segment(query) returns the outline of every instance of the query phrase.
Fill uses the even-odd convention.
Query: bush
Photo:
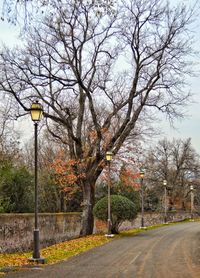
[[[137,190],[131,186],[125,185],[120,181],[112,184],[114,186],[111,186],[111,195],[120,195],[126,197],[134,203],[138,211],[140,208],[140,196],[139,191],[135,191]],[[108,193],[108,188],[107,184],[106,184],[100,183],[102,184],[98,184],[95,190],[95,192],[96,202],[103,198],[104,197],[106,197]]]
[[[21,213],[22,212],[33,212],[34,210],[33,194],[34,190],[33,177],[25,167],[16,168],[11,165],[6,165],[2,168],[0,170],[0,212],[10,213],[11,212]]]
[[[131,220],[137,217],[137,206],[131,201],[127,198],[123,196],[119,195],[111,195],[111,221],[112,225],[111,232],[113,233],[117,233],[119,232],[119,228],[122,222],[126,220]],[[96,203],[93,209],[93,212],[94,216],[101,220],[106,221],[108,217],[108,197],[106,196],[100,200]]]

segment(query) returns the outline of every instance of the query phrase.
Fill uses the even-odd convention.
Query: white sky
[[[192,144],[196,151],[200,154],[200,74],[198,72],[196,77],[193,77],[188,80],[191,85],[190,90],[194,95],[193,99],[194,103],[190,104],[187,110],[188,116],[180,121],[175,121],[174,123],[175,129],[171,128],[169,123],[164,119],[160,121],[157,125],[163,132],[161,138],[166,137],[170,139],[175,138],[180,138],[185,139],[190,137],[192,141]],[[16,45],[17,36],[19,35],[19,29],[16,27],[7,23],[6,21],[0,21],[0,43],[4,43],[10,46]],[[198,17],[198,22],[194,25],[196,26],[194,29],[195,33],[196,45],[196,49],[198,50],[200,42],[200,27],[199,29],[200,21],[200,17]],[[29,138],[30,134],[30,130],[27,135],[30,124],[29,120],[28,123],[23,126],[22,134],[25,138]],[[186,4],[190,4],[194,0],[183,0]],[[199,62],[200,55],[197,56],[195,62]],[[200,73],[200,66],[200,64],[198,67]],[[159,140],[156,137],[155,140]]]

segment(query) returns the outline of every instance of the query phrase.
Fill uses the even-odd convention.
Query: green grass
[[[134,229],[121,232],[120,231],[119,237],[128,236],[133,236],[142,232],[155,229],[168,226],[171,225],[180,224],[188,222],[190,222],[190,219],[187,219],[183,220],[174,222],[170,222],[166,224],[162,223],[164,224],[159,224],[151,226],[146,227],[142,229],[140,228],[138,228]],[[198,218],[193,220],[196,222],[197,221],[200,221],[200,218]]]

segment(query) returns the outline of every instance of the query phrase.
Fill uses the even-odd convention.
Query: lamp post
[[[30,110],[31,114],[31,118],[34,123],[35,151],[35,161],[34,174],[35,195],[34,211],[35,217],[35,223],[33,237],[33,245],[34,243],[33,252],[33,257],[28,260],[39,263],[44,263],[45,259],[40,257],[39,238],[38,218],[38,139],[38,124],[42,117],[43,113],[43,108],[41,104],[37,101],[35,101],[31,106]]]
[[[194,191],[193,185],[190,186],[191,196],[191,221],[193,221],[193,214],[194,200],[194,196],[193,189]]]
[[[166,225],[167,221],[167,180],[163,180],[164,190],[164,222]]]
[[[108,232],[107,236],[111,236],[111,200],[110,195],[111,179],[110,168],[110,164],[112,160],[113,154],[111,151],[107,151],[106,154],[106,160],[108,164],[108,172],[109,176],[108,185],[108,217],[107,224]]]
[[[144,181],[143,183],[144,174],[145,174],[143,169],[140,170],[140,174],[141,190],[141,228],[144,228],[144,190],[143,185]]]

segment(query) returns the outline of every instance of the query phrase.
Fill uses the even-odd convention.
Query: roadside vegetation
[[[93,235],[89,236],[83,237],[56,244],[46,248],[41,249],[41,257],[45,257],[46,261],[45,265],[52,264],[66,259],[73,256],[89,250],[93,248],[104,244],[112,240],[111,238],[108,238],[103,235]],[[23,268],[34,267],[36,264],[28,262],[28,258],[32,257],[32,252],[24,252],[26,253],[4,254],[0,254],[0,273],[4,274],[5,273],[11,271],[15,271],[19,270]]]
[[[116,234],[120,233],[119,232],[119,228],[123,221],[128,220],[133,220],[137,215],[138,209],[137,211],[137,206],[129,199],[123,196],[117,195],[111,195],[111,208],[112,220],[111,233]],[[94,207],[93,212],[96,217],[101,220],[106,221],[108,217],[108,200],[107,196],[97,202]]]
[[[200,211],[200,188],[199,184],[200,170],[200,161],[198,153],[193,148],[190,139],[182,140],[170,140],[164,139],[159,141],[156,145],[143,151],[142,165],[145,165],[144,188],[144,210],[160,212],[164,210],[164,189],[163,180],[167,180],[167,192],[168,204],[167,206],[169,211],[178,210],[186,211],[190,209],[191,190],[189,185],[193,185],[194,199],[194,207],[196,211]],[[66,154],[57,150],[58,145],[44,136],[40,139],[46,143],[40,146],[39,155],[40,159],[39,168],[39,212],[47,212],[51,213],[62,212],[81,212],[83,207],[83,193],[80,187],[76,183],[76,178],[73,168],[76,167]],[[34,212],[34,178],[33,167],[34,163],[33,146],[27,144],[23,151],[18,142],[17,134],[9,132],[0,138],[0,213],[21,213]],[[111,195],[120,195],[126,197],[134,203],[138,212],[140,209],[140,179],[137,161],[137,153],[130,146],[127,150],[129,153],[129,158],[121,157],[120,161],[114,157],[111,167]],[[108,172],[106,167],[95,187],[95,204],[101,199],[107,196]]]

